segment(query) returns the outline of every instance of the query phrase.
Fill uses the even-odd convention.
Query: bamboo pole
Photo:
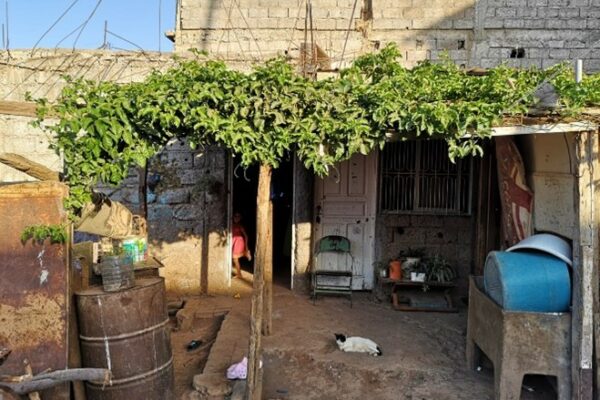
[[[250,326],[250,335],[247,382],[245,400],[260,400],[262,392],[262,370],[259,366],[262,352],[261,343],[261,332],[263,323],[264,291],[264,276],[263,271],[271,258],[272,248],[270,244],[272,240],[272,228],[270,198],[270,187],[272,170],[270,166],[262,165],[260,166],[257,202],[257,228],[256,255],[254,269],[252,304]]]

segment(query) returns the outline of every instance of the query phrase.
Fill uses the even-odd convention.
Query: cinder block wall
[[[473,218],[466,216],[435,216],[405,215],[379,215],[376,228],[377,245],[376,252],[380,261],[386,262],[390,259],[395,257],[403,250],[423,248],[428,258],[438,254],[445,258],[455,269],[459,276],[457,283],[459,287],[457,292],[461,295],[466,295],[468,288],[468,277],[471,272],[471,267],[473,260],[472,246],[473,240]]]
[[[600,48],[600,0],[440,0],[358,0],[353,16],[354,0],[312,0],[313,40],[329,55],[334,66],[340,65],[345,39],[349,34],[343,61],[347,63],[360,54],[377,48],[391,41],[397,42],[403,52],[405,65],[410,66],[423,59],[438,59],[445,53],[458,63],[472,66],[491,67],[503,62],[522,67],[533,65],[546,67],[561,61],[582,58],[587,72],[600,70],[600,52],[592,50]],[[261,60],[285,53],[298,60],[301,43],[311,41],[310,33],[305,37],[304,31],[306,11],[304,0],[240,0],[236,2],[209,0],[181,0],[176,35],[176,52],[183,52],[192,47],[201,49],[231,62],[245,65],[254,60]]]

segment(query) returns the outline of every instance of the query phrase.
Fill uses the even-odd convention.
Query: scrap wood
[[[44,372],[34,376],[29,374],[13,377],[3,377],[4,379],[0,381],[0,388],[7,388],[20,395],[28,394],[50,388],[64,382],[73,381],[93,381],[108,384],[110,380],[111,374],[108,369],[96,368],[73,368],[75,369],[60,370],[58,371]]]
[[[4,362],[11,352],[12,350],[8,348],[0,348],[0,365]]]
[[[59,173],[50,169],[42,164],[32,161],[20,155],[13,153],[0,153],[0,162],[9,166],[37,179],[44,181],[60,181]]]

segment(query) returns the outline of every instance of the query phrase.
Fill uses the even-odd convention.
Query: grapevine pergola
[[[142,166],[172,138],[187,138],[190,146],[219,145],[240,156],[242,166],[260,164],[259,187],[257,203],[257,240],[249,363],[247,398],[260,398],[260,330],[267,334],[271,333],[271,210],[269,195],[271,171],[277,167],[287,152],[294,152],[307,168],[321,176],[326,175],[329,167],[358,153],[366,154],[385,145],[387,132],[394,131],[404,138],[441,138],[447,142],[450,158],[482,154],[481,139],[491,136],[491,128],[507,114],[525,113],[534,102],[534,91],[542,82],[551,81],[559,94],[563,110],[573,113],[583,106],[600,103],[600,77],[588,75],[581,84],[576,84],[567,65],[559,65],[546,70],[534,69],[521,70],[502,66],[489,70],[482,76],[471,76],[447,59],[439,63],[424,62],[412,69],[405,69],[398,61],[400,52],[393,44],[376,53],[364,55],[334,78],[314,81],[303,77],[282,59],[272,60],[248,73],[231,70],[224,63],[208,60],[198,53],[195,60],[180,60],[177,66],[164,72],[154,72],[142,82],[125,84],[71,79],[54,104],[38,99],[38,124],[51,112],[57,123],[47,126],[54,138],[53,147],[64,156],[65,179],[71,189],[65,206],[74,213],[90,200],[93,187],[100,182],[117,185],[126,177],[131,166]],[[261,318],[264,306],[266,319]]]

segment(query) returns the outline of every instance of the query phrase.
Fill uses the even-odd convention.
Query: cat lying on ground
[[[378,345],[370,339],[359,337],[347,337],[343,334],[339,334],[335,334],[337,344],[339,349],[345,352],[364,352],[368,353],[373,356],[381,356],[382,352]]]

